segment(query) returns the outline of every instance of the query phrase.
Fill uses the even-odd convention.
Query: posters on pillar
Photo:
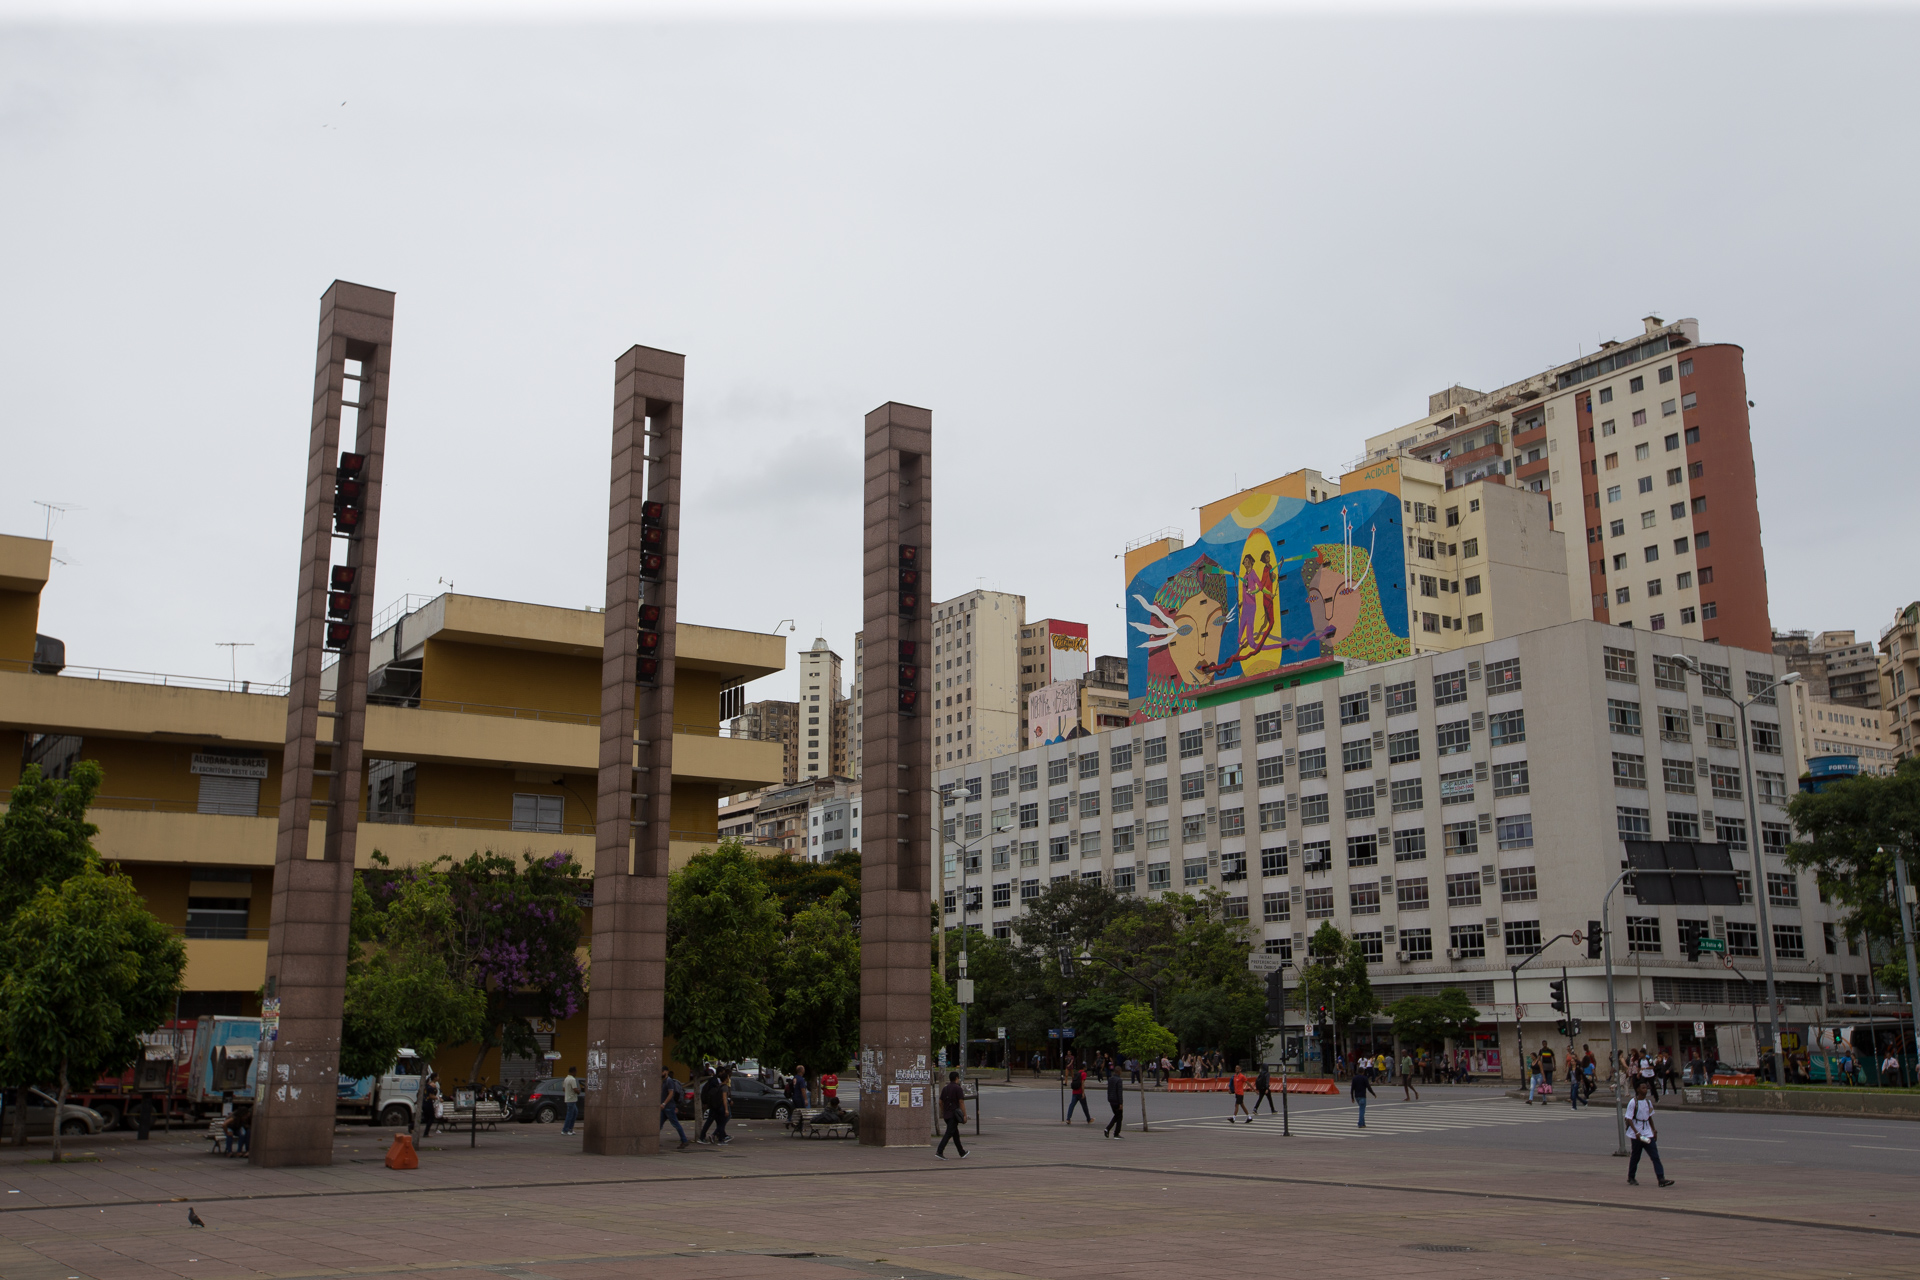
[[[1077,682],[1059,681],[1035,690],[1028,696],[1029,748],[1039,747],[1074,737],[1086,736],[1086,730],[1080,725],[1079,704],[1080,687]]]
[[[1198,699],[1243,682],[1284,678],[1289,671],[1343,658],[1382,662],[1410,653],[1409,608],[1401,499],[1390,491],[1364,490],[1318,502],[1267,494],[1253,495],[1189,546],[1154,561],[1136,572],[1127,589],[1129,695],[1141,708],[1135,721],[1159,719],[1198,707]]]

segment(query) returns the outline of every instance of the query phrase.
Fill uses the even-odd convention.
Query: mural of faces
[[[1359,620],[1364,598],[1346,576],[1333,567],[1324,564],[1307,582],[1306,591],[1308,602],[1313,612],[1315,630],[1324,645],[1330,646],[1351,635]]]

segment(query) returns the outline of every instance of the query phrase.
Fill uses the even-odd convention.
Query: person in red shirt
[[[1072,1069],[1071,1084],[1071,1096],[1067,1110],[1066,1123],[1071,1124],[1071,1117],[1076,1106],[1080,1109],[1090,1127],[1091,1117],[1084,1091],[1086,1076],[1084,1069],[1076,1067]]]
[[[823,1105],[837,1098],[837,1091],[838,1079],[837,1074],[830,1071],[822,1073],[817,1079],[823,1096]]]
[[[1252,1113],[1247,1109],[1244,1099],[1247,1082],[1245,1074],[1236,1066],[1232,1074],[1231,1086],[1235,1106],[1229,1118],[1230,1124],[1239,1116],[1244,1114],[1249,1125],[1253,1122]]]

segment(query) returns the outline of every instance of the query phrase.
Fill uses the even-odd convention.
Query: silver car
[[[51,1136],[57,1098],[35,1087],[24,1091],[25,1130],[28,1137]],[[61,1117],[60,1132],[68,1136],[96,1135],[108,1128],[103,1116],[92,1108],[69,1102],[59,1112]],[[0,1110],[0,1133],[12,1134],[17,1117],[13,1110],[19,1103],[21,1091],[11,1091],[6,1098],[4,1108]]]

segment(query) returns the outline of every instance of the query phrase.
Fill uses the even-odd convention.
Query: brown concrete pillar
[[[601,1155],[655,1154],[658,1148],[671,791],[678,532],[684,356],[635,345],[616,362],[601,713],[601,735],[583,1149]],[[637,683],[649,658],[658,664],[651,684]],[[652,654],[643,653],[643,640],[656,636]]]
[[[336,280],[322,298],[267,962],[250,1160],[259,1167],[331,1163],[357,819],[363,798],[362,745],[378,532],[394,294]],[[349,534],[338,533],[336,502],[342,452],[362,455],[357,527]],[[323,661],[329,649],[339,654],[331,697],[322,694]],[[335,589],[335,565],[353,574],[343,592]],[[321,846],[312,847],[310,821],[322,822]],[[326,800],[315,802],[316,778],[326,779]],[[343,443],[343,425],[351,423],[352,444]]]
[[[931,759],[929,716],[902,705],[903,691],[929,697],[930,640],[931,414],[923,409],[888,402],[865,418],[864,650],[862,880],[861,1110],[860,1141],[867,1145],[924,1145],[928,1141],[937,1091],[930,1053],[930,991]],[[917,581],[903,581],[902,567],[917,571]],[[910,548],[911,564],[903,566],[902,547]]]

